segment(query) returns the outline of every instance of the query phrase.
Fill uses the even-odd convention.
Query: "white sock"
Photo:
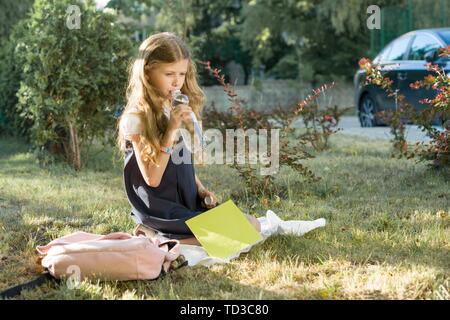
[[[273,224],[268,221],[267,217],[261,216],[263,217],[258,217],[257,220],[259,221],[261,228],[261,234],[263,238],[263,240],[265,240],[272,235],[277,233],[278,226]]]
[[[267,210],[266,215],[267,220],[271,226],[269,231],[272,231],[272,234],[292,234],[296,235],[301,236],[310,231],[319,227],[324,227],[326,224],[326,219],[322,218],[316,220],[310,221],[294,220],[284,221],[280,218],[271,210]]]

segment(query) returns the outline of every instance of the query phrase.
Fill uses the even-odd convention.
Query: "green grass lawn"
[[[339,135],[332,137],[330,150],[307,162],[314,171],[323,178],[319,183],[305,183],[300,176],[288,168],[282,168],[276,178],[276,183],[288,185],[288,193],[278,202],[270,202],[266,207],[263,202],[243,198],[236,201],[241,209],[256,216],[264,215],[267,209],[271,209],[285,219],[315,219],[321,217],[327,218],[327,226],[300,237],[282,235],[272,237],[229,264],[209,267],[184,268],[153,281],[105,282],[83,282],[77,289],[71,289],[65,284],[48,283],[32,291],[23,292],[19,299],[435,299],[443,287],[450,291],[450,218],[440,217],[436,212],[443,210],[448,213],[450,209],[450,180],[448,174],[428,170],[424,164],[416,164],[412,161],[390,159],[390,142]],[[82,172],[77,173],[62,165],[54,166],[46,169],[39,167],[26,145],[16,140],[0,137],[0,290],[36,277],[36,246],[77,230],[102,234],[119,231],[131,232],[134,227],[122,182],[121,162],[111,151],[105,150],[97,154]],[[216,165],[196,168],[197,173],[206,186],[217,194],[221,201],[228,199],[233,192],[243,188],[243,184],[232,168]]]

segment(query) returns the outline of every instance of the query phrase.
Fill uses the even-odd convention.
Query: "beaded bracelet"
[[[173,147],[170,147],[162,146],[161,145],[160,150],[163,152],[167,154],[172,154],[173,150]]]

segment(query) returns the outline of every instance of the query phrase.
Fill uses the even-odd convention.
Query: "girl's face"
[[[168,99],[171,97],[171,92],[175,90],[180,90],[184,83],[188,67],[188,59],[184,59],[177,62],[171,63],[163,63],[154,69],[150,71],[149,79],[151,84],[159,90],[162,96]]]

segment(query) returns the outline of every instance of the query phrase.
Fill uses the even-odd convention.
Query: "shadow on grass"
[[[80,172],[76,171],[66,163],[62,161],[53,161],[47,165],[40,165],[31,148],[25,141],[16,138],[0,136],[0,168],[5,169],[8,165],[8,171],[4,174],[25,173],[23,169],[15,169],[16,166],[28,165],[33,166],[33,171],[42,171],[47,172],[54,176],[63,175],[67,174],[77,176]],[[123,168],[123,159],[115,147],[95,145],[87,151],[86,147],[82,149],[81,154],[83,165],[81,172],[85,173],[94,172],[107,172],[112,171],[120,175]],[[18,156],[27,157],[24,159],[11,159]]]
[[[25,153],[29,152],[29,147],[23,139],[0,135],[0,159],[7,158],[19,153]]]
[[[94,279],[76,290],[69,289],[65,283],[49,283],[30,291],[23,293],[15,299],[104,299],[105,288],[111,287],[118,298],[132,291],[136,297],[160,299],[234,299],[235,295],[229,296],[230,292],[236,293],[242,299],[284,299],[289,297],[254,286],[245,285],[226,276],[213,272],[206,268],[191,268],[187,267],[153,281],[103,282],[98,285]],[[92,222],[89,218],[78,219],[74,221],[66,219],[72,216],[73,212],[59,207],[43,203],[35,203],[15,197],[0,194],[0,204],[2,211],[0,218],[0,223],[6,231],[2,235],[3,241],[5,245],[0,263],[2,271],[0,275],[0,290],[32,280],[40,274],[36,270],[35,259],[39,256],[34,250],[35,245],[45,244],[58,236],[62,228],[71,227],[75,229],[89,231],[83,227],[89,227]],[[38,207],[40,212],[58,213],[58,216],[46,216],[35,224],[26,223],[23,218],[23,208]],[[211,288],[214,288],[215,296],[211,297]],[[93,289],[94,286],[101,289]]]
[[[4,289],[9,286],[32,279],[38,275],[34,261],[38,256],[34,246],[46,244],[58,236],[59,232],[62,228],[71,227],[77,229],[84,229],[91,227],[92,221],[87,217],[78,216],[74,219],[73,211],[65,209],[59,206],[49,205],[44,201],[38,203],[4,194],[0,191],[0,224],[3,228],[1,235],[2,240],[0,265],[2,272],[0,272],[0,288]],[[24,212],[23,208],[30,209],[34,212],[43,213],[35,216],[39,221],[35,224],[26,223],[23,218]]]

